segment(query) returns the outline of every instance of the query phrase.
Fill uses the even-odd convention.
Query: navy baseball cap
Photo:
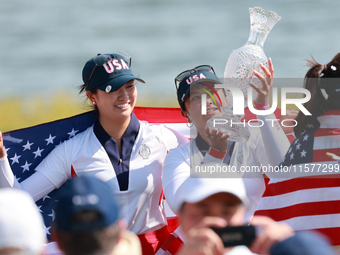
[[[120,53],[99,54],[87,61],[83,69],[82,74],[83,80],[86,87],[86,91],[89,91],[95,88],[97,88],[108,93],[113,92],[117,90],[125,84],[130,81],[135,79],[145,84],[144,80],[137,77],[132,73],[131,66],[131,57],[123,52],[118,52]]]
[[[206,83],[221,84],[221,82],[217,76],[216,76],[211,67],[207,65],[207,66],[203,65],[195,68],[191,70],[185,71],[177,76],[175,79],[175,83],[179,81],[179,84],[177,88],[177,98],[180,106],[183,110],[185,109],[184,104],[184,102],[192,86],[198,83]],[[212,71],[206,70],[199,71],[199,67],[210,67]],[[189,72],[187,76],[183,76],[182,74],[186,75],[185,74],[185,72]]]
[[[71,232],[91,231],[104,228],[116,222],[119,217],[119,207],[112,187],[106,182],[104,182],[94,176],[84,175],[68,181],[57,191],[57,201],[54,206],[56,218],[55,219],[55,227],[59,230]],[[89,217],[84,217],[84,219],[79,219],[74,216],[81,212],[90,212]]]

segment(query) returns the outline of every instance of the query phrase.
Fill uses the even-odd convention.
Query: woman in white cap
[[[33,255],[42,255],[44,251],[44,246],[46,242],[46,238],[43,219],[31,196],[26,192],[9,188],[0,189],[0,254],[16,255],[20,254]]]
[[[161,178],[163,162],[168,150],[177,147],[180,142],[186,142],[186,138],[178,136],[163,126],[150,126],[146,123],[138,120],[133,112],[137,98],[137,92],[136,81],[145,82],[133,74],[130,68],[131,64],[131,58],[123,53],[99,54],[87,61],[83,69],[83,83],[79,92],[84,92],[97,111],[99,117],[95,124],[83,132],[56,147],[42,162],[36,169],[34,174],[19,184],[13,177],[2,141],[0,141],[0,187],[8,186],[22,189],[30,193],[36,201],[60,186],[72,177],[73,172],[77,175],[93,175],[109,183],[114,187],[121,209],[122,215],[128,226],[129,230],[139,235],[143,248],[143,254],[153,254],[168,237],[167,224],[162,201],[162,187]]]

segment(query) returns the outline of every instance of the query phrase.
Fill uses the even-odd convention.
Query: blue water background
[[[138,85],[140,105],[146,100],[152,106],[165,106],[176,100],[173,78],[180,72],[201,64],[209,64],[213,66],[221,78],[231,50],[241,47],[247,40],[249,33],[249,7],[260,6],[266,10],[273,10],[283,17],[273,29],[265,42],[264,49],[267,56],[272,58],[275,66],[275,77],[302,78],[307,70],[304,60],[313,56],[321,63],[327,63],[340,49],[339,15],[340,11],[340,1],[330,0],[299,0],[271,1],[244,0],[237,1],[207,0],[37,0],[1,0],[0,8],[0,99],[17,96],[27,99],[34,95],[43,95],[48,97],[59,91],[72,94],[77,97],[77,86],[82,84],[81,75],[82,67],[87,60],[98,53],[105,53],[120,50],[128,52],[132,57],[132,67],[135,73],[148,83]]]

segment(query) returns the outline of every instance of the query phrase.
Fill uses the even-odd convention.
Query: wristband
[[[264,110],[269,109],[269,101],[266,102],[261,104],[259,104],[255,102],[253,102],[254,104],[255,109],[260,110]]]
[[[208,152],[211,156],[216,157],[214,158],[224,159],[225,155],[226,157],[227,152],[221,152],[211,147],[209,147]]]

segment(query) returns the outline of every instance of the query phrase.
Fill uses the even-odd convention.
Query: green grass
[[[4,132],[31,126],[67,117],[87,111],[86,107],[73,99],[69,96],[59,93],[58,93],[50,97],[41,96],[25,98],[14,97],[1,100],[0,105],[0,130]]]
[[[58,92],[53,95],[47,96],[40,95],[40,96],[24,98],[20,97],[13,97],[0,100],[0,131],[4,132],[19,129],[36,125],[43,123],[65,118],[91,110],[91,106],[84,96],[76,96]],[[149,106],[154,107],[158,106],[171,107],[178,107],[176,100],[159,99],[158,101],[140,97],[137,104],[139,106]]]
[[[4,132],[32,126],[68,117],[91,110],[91,106],[89,105],[88,100],[86,101],[84,96],[76,96],[59,92],[53,95],[47,96],[42,95],[34,97],[30,96],[27,98],[15,97],[3,99],[0,100],[0,131]],[[176,98],[165,97],[152,98],[139,96],[137,104],[138,106],[161,107],[179,107]],[[293,105],[288,105],[286,109],[298,109]],[[280,97],[278,99],[278,108],[281,108]]]

